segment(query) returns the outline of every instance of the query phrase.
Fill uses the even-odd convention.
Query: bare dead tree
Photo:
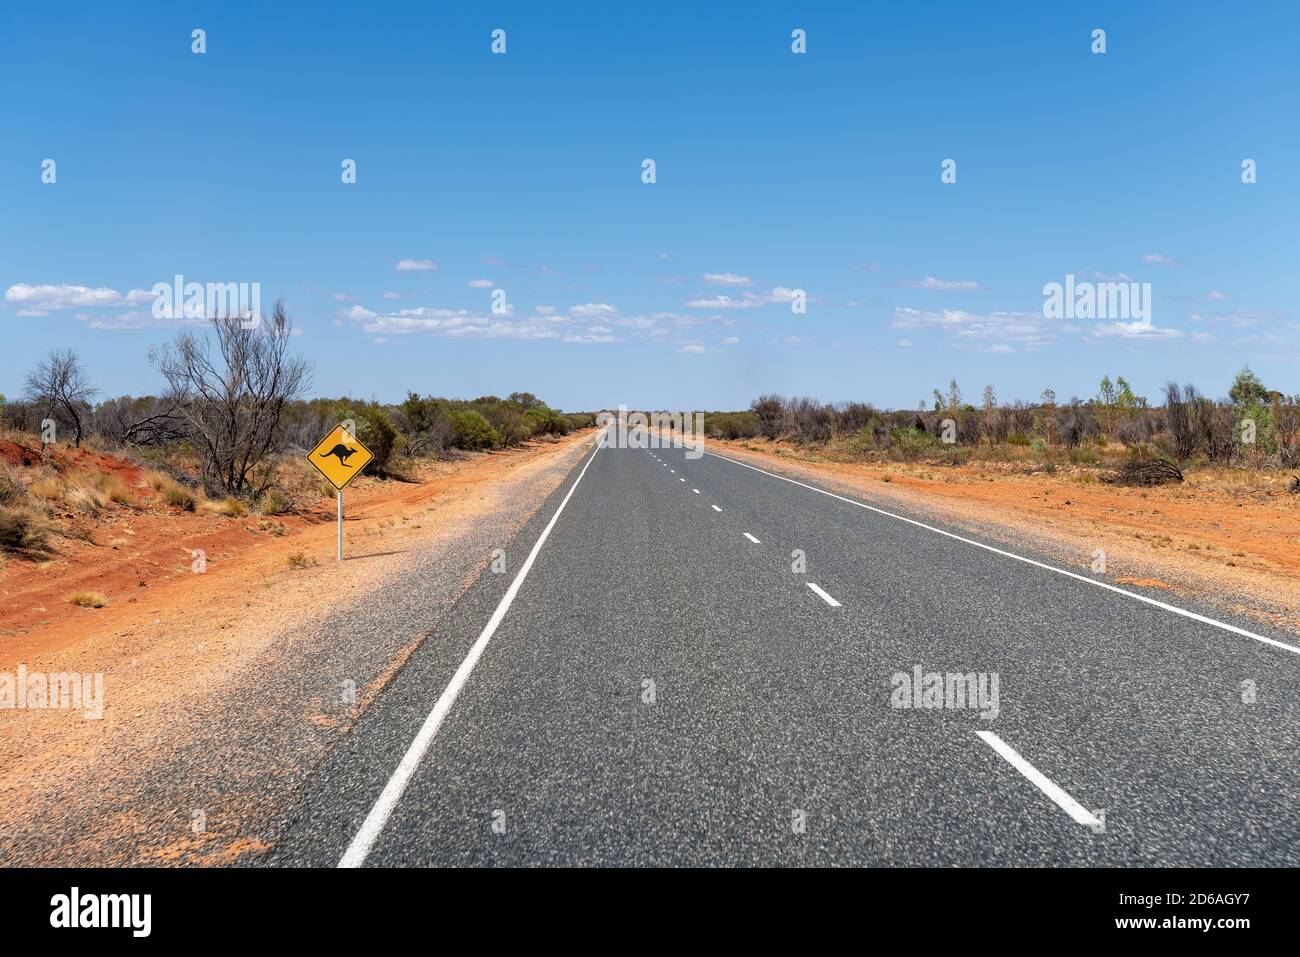
[[[44,418],[52,418],[56,413],[65,415],[75,429],[75,445],[79,448],[83,437],[85,420],[90,411],[89,400],[98,392],[91,384],[75,350],[52,350],[25,379],[26,398],[39,408]],[[42,433],[42,447],[46,443]]]
[[[179,413],[185,422],[187,435],[202,455],[203,482],[207,489],[228,495],[256,497],[273,484],[273,472],[267,466],[277,438],[277,427],[286,404],[302,396],[310,384],[310,364],[288,351],[293,330],[282,301],[277,301],[270,316],[251,328],[237,316],[210,318],[211,334],[199,336],[189,330],[180,332],[172,344],[150,353],[174,395],[180,399]]]
[[[1188,385],[1191,395],[1187,396],[1177,383],[1171,381],[1165,385],[1165,425],[1173,440],[1173,447],[1178,461],[1182,462],[1190,459],[1196,450],[1196,437],[1194,429],[1193,413],[1190,407],[1195,405],[1197,394],[1195,388]]]

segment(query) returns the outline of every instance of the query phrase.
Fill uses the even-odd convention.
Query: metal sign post
[[[337,491],[337,561],[342,562],[343,538],[343,499],[342,490]]]

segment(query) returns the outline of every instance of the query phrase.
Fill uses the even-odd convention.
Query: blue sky
[[[283,296],[315,368],[314,392],[398,401],[407,390],[464,397],[526,389],[567,410],[627,405],[736,409],[768,390],[910,408],[955,376],[970,400],[991,382],[1002,399],[1093,394],[1102,374],[1121,374],[1150,396],[1172,376],[1219,395],[1247,362],[1270,387],[1299,392],[1300,308],[1297,303],[1300,9],[1295,3],[935,4],[566,4],[233,4],[27,5],[7,10],[0,38],[0,318],[5,330],[0,392],[18,395],[24,372],[49,348],[75,346],[105,394],[159,391],[146,351],[176,333],[176,321],[156,320],[139,292],[163,281],[260,282],[264,302]],[[1151,282],[1152,312],[1146,322],[1046,320],[1042,287],[1067,275]],[[792,29],[807,30],[807,54],[791,53]],[[492,289],[504,289],[510,313],[490,311]],[[507,53],[490,53],[492,29],[506,30]],[[1106,54],[1090,52],[1092,29],[1106,29]],[[957,183],[940,183],[942,160],[957,161]],[[191,53],[192,29],[206,29],[207,53]],[[342,160],[357,161],[357,183],[340,182]],[[807,291],[807,313],[791,312],[792,289]],[[41,183],[41,162],[57,161],[57,183]],[[1258,183],[1240,182],[1245,158],[1256,160]],[[657,183],[642,183],[643,159],[655,160]]]

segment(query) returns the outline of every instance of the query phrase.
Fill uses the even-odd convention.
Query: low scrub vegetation
[[[746,410],[703,413],[707,436],[716,439],[767,439],[814,447],[850,458],[955,464],[972,461],[1019,462],[1046,473],[1066,466],[1105,469],[1113,482],[1142,485],[1184,481],[1186,469],[1212,466],[1260,471],[1300,467],[1300,397],[1268,389],[1247,367],[1234,378],[1226,396],[1212,400],[1191,384],[1168,383],[1156,403],[1134,393],[1123,377],[1103,378],[1094,397],[1061,401],[1048,389],[1037,402],[999,402],[992,386],[984,388],[980,404],[966,402],[955,379],[914,410],[883,410],[861,402],[824,403],[807,397],[759,396]]]
[[[103,397],[75,351],[52,351],[26,378],[25,395],[13,401],[0,396],[0,510],[0,552],[31,557],[50,549],[51,536],[92,541],[90,521],[101,520],[119,510],[160,507],[236,520],[254,510],[264,516],[278,516],[336,493],[305,461],[305,454],[337,423],[346,422],[374,456],[365,471],[380,478],[408,476],[419,459],[439,459],[506,448],[531,440],[550,440],[596,424],[594,414],[560,412],[527,391],[465,400],[409,392],[403,402],[389,404],[346,397],[305,398],[311,379],[310,365],[292,352],[293,327],[282,303],[251,329],[235,317],[210,318],[207,327],[187,327],[149,353],[160,375],[158,395]]]

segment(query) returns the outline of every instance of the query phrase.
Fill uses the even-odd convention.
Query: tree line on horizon
[[[277,483],[276,461],[282,455],[309,451],[338,421],[352,421],[358,437],[376,456],[367,468],[382,477],[401,459],[446,457],[455,450],[480,451],[516,446],[532,437],[561,436],[596,423],[593,414],[563,414],[529,392],[515,392],[504,398],[488,395],[466,400],[410,392],[400,404],[348,397],[305,397],[311,383],[311,364],[290,350],[294,329],[281,301],[276,303],[270,316],[250,328],[236,317],[212,317],[204,330],[183,329],[172,341],[150,350],[149,359],[164,380],[158,394],[114,396],[97,401],[100,393],[74,349],[53,350],[27,374],[22,397],[8,400],[0,394],[0,427],[33,436],[43,453],[46,442],[66,442],[78,448],[88,441],[101,449],[160,457],[169,453],[196,458],[204,491],[255,502]]]

